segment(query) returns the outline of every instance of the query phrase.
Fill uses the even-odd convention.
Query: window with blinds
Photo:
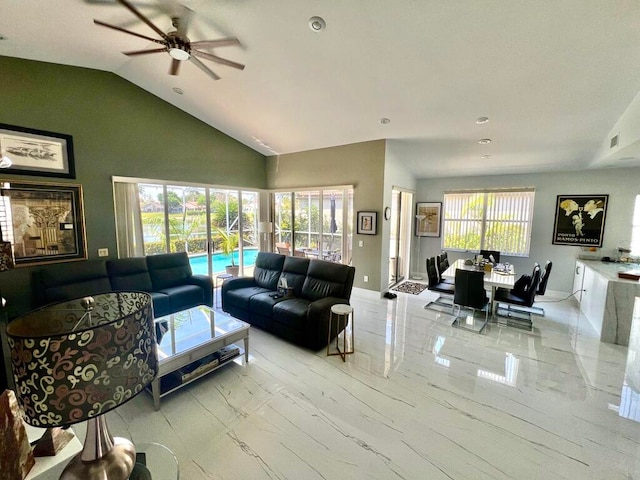
[[[520,189],[516,190],[493,190],[448,192],[444,193],[443,216],[443,248],[462,251],[497,250],[503,255],[520,256],[527,256],[529,252],[535,192],[533,189]]]

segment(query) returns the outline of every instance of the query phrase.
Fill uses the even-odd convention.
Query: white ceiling
[[[243,46],[216,48],[212,53],[246,65],[244,72],[204,60],[222,78],[215,82],[189,62],[181,66],[179,77],[167,75],[171,58],[165,53],[127,58],[121,51],[158,47],[142,39],[95,25],[94,18],[156,38],[155,33],[114,0],[0,0],[0,54],[111,71],[268,156],[385,138],[393,150],[418,177],[429,177],[564,170],[588,168],[594,163],[596,151],[640,89],[640,2],[634,0],[184,0],[180,2],[196,12],[188,34],[192,41],[237,36]],[[169,10],[181,8],[164,0],[132,0],[162,31],[172,31]],[[322,15],[328,27],[317,34],[308,27],[309,17]],[[474,123],[482,115],[491,118],[484,126]],[[491,145],[478,145],[479,138],[492,138]],[[378,122],[383,116],[392,120],[387,126]],[[184,89],[184,96],[173,92],[172,87]]]

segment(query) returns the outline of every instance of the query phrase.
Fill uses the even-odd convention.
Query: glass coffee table
[[[151,391],[156,411],[160,408],[160,398],[225,365],[243,354],[246,363],[249,358],[249,324],[217,312],[206,306],[199,306],[155,319],[159,362],[158,374],[151,384]],[[235,345],[242,340],[243,348]]]

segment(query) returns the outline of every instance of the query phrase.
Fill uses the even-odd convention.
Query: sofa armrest
[[[195,274],[187,278],[187,283],[199,286],[203,289],[203,295],[205,304],[210,307],[213,307],[213,280],[210,276],[206,275]]]
[[[348,301],[343,298],[335,297],[325,297],[318,300],[314,301],[310,303],[308,309],[308,313],[309,317],[314,317],[326,315],[328,319],[328,317],[330,310],[333,305],[340,304],[348,304]]]

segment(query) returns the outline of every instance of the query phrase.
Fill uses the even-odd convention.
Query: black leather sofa
[[[267,252],[260,252],[257,257],[253,277],[244,277],[229,279],[223,283],[221,296],[223,310],[231,315],[296,344],[312,349],[317,350],[327,345],[328,337],[328,326],[331,306],[338,304],[348,304],[354,280],[355,267],[313,259],[283,255]],[[272,298],[277,291],[280,278],[286,278],[288,286],[294,290],[292,296]],[[332,327],[331,338],[335,337],[340,331]]]
[[[213,306],[213,282],[210,276],[202,275],[193,275],[187,254],[183,252],[108,260],[91,260],[54,266],[36,272],[34,280],[37,304],[41,305],[89,295],[112,291],[143,291],[151,294],[153,302],[154,314],[156,318],[199,305]]]

